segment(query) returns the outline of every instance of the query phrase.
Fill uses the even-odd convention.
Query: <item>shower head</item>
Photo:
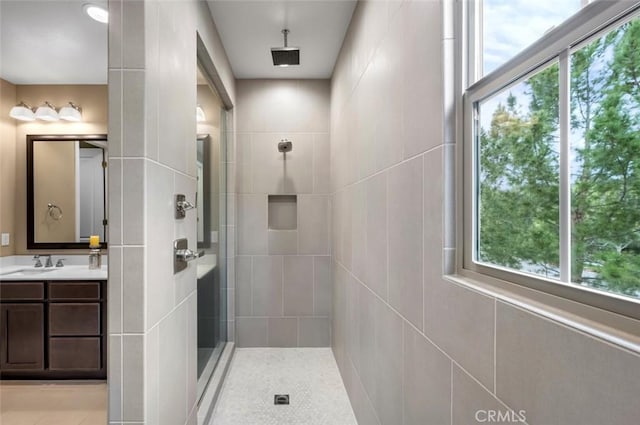
[[[278,144],[278,151],[284,153],[292,151],[292,142],[286,139],[282,139]]]
[[[300,65],[300,49],[296,47],[289,47],[287,42],[287,38],[289,31],[288,29],[283,29],[282,32],[284,36],[284,47],[279,47],[271,48],[272,59],[274,66],[279,66],[284,67],[292,65]]]

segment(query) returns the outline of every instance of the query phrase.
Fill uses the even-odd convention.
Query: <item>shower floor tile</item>
[[[210,425],[333,425],[357,425],[346,391],[330,348],[240,348],[236,350]],[[290,398],[290,405],[274,405],[274,394],[288,394]]]

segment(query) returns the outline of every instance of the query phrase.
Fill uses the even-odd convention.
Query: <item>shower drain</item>
[[[289,395],[287,394],[277,394],[275,395],[274,396],[274,404],[277,405],[289,405]]]

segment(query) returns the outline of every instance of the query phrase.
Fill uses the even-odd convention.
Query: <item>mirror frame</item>
[[[27,225],[27,249],[79,249],[88,248],[88,242],[35,242],[35,235],[34,198],[34,166],[33,162],[34,150],[34,142],[39,141],[46,141],[50,142],[63,141],[101,141],[108,142],[107,134],[83,134],[79,135],[26,135],[27,161]],[[104,201],[105,215],[108,227],[107,192],[105,189]],[[102,249],[107,249],[107,242],[102,241],[100,245]],[[105,188],[106,190],[106,176],[105,178]]]
[[[211,179],[210,148],[210,141],[211,139],[209,134],[197,134],[197,141],[201,141],[203,145],[203,194],[202,199],[196,199],[196,204],[203,202],[203,228],[204,230],[203,239],[201,242],[196,236],[197,242],[197,248],[200,249],[209,248],[211,245],[211,230],[210,226],[211,208],[210,177]],[[201,194],[196,193],[196,197]]]

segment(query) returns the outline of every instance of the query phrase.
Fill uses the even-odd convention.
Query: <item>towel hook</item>
[[[62,219],[63,215],[63,213],[60,207],[54,204],[50,203],[47,204],[48,208],[48,214],[53,220],[58,221]]]

